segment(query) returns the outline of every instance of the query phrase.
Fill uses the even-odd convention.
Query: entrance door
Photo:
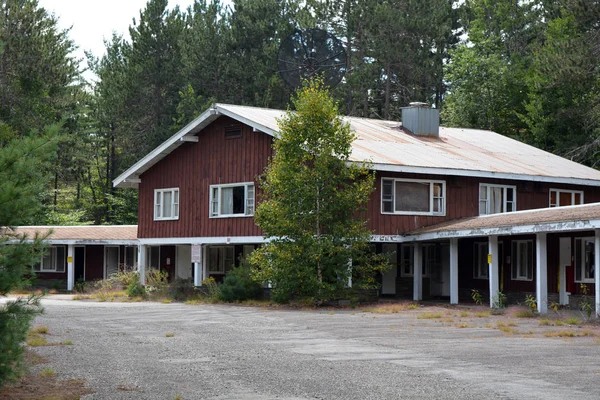
[[[119,246],[105,246],[105,279],[109,277],[110,275],[118,272],[119,268]]]
[[[396,291],[397,263],[397,244],[382,244],[382,252],[387,255],[390,262],[391,266],[389,270],[383,273],[382,277],[382,281],[381,294],[395,295]]]
[[[450,297],[450,258],[449,245],[445,243],[440,245],[440,259],[439,265],[435,265],[430,272],[431,273],[430,290],[431,296],[444,297]]]
[[[74,276],[75,282],[80,281],[85,281],[85,247],[74,247]]]
[[[565,305],[569,303],[567,292],[568,291],[568,287],[573,286],[573,273],[567,273],[567,269],[572,269],[572,241],[570,237],[559,237],[559,261],[560,259],[559,268],[559,302],[561,305]]]

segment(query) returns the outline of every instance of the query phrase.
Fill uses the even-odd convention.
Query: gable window
[[[510,186],[490,184],[480,184],[479,189],[479,214],[482,215],[511,212],[516,210],[516,186]]]
[[[235,127],[233,128],[229,128],[225,130],[225,139],[229,139],[240,138],[242,137],[242,128],[240,127]]]
[[[533,280],[533,241],[529,240],[518,240],[512,242],[512,272],[511,276],[512,280]]]
[[[170,188],[168,189],[155,189],[154,194],[154,220],[175,220],[179,218],[179,188]]]
[[[445,215],[445,181],[433,181],[405,179],[396,179],[382,178],[382,185],[381,209],[383,214],[424,215]]]
[[[575,282],[594,282],[595,267],[594,263],[595,261],[594,238],[579,238],[575,240]]]
[[[474,258],[473,256],[474,264],[474,279],[489,279],[488,248],[488,242],[475,242],[474,245]]]
[[[211,195],[210,202],[210,217],[224,217],[251,216],[254,214],[255,192],[254,183],[237,183],[239,184],[213,185],[210,188]]]
[[[209,273],[223,274],[233,269],[235,265],[234,252],[234,246],[213,246],[208,248]]]
[[[583,191],[579,191],[556,189],[550,189],[550,199],[549,206],[552,207],[568,206],[575,205],[583,204]]]
[[[50,246],[42,256],[40,262],[34,265],[33,270],[39,272],[65,272],[66,257],[66,253],[65,246]]]

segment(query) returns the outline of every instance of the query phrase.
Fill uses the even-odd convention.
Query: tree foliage
[[[353,133],[340,116],[335,102],[318,78],[298,91],[293,103],[296,111],[287,113],[279,123],[280,133],[274,143],[274,155],[266,170],[261,185],[264,195],[255,215],[257,223],[271,241],[253,253],[252,261],[257,267],[259,280],[271,282],[275,300],[285,301],[292,297],[308,297],[320,302],[343,295],[347,292],[350,277],[355,288],[372,288],[376,286],[374,274],[384,268],[384,264],[349,267],[349,260],[358,258],[365,253],[371,235],[361,214],[365,210],[368,197],[374,189],[374,175],[364,166],[349,163]]]

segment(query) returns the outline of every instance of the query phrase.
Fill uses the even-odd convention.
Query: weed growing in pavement
[[[518,318],[533,318],[537,317],[537,312],[533,312],[532,310],[528,310],[524,311],[519,311],[515,313],[515,316]]]
[[[580,285],[580,289],[583,296],[579,304],[581,310],[587,317],[588,322],[591,318],[592,314],[594,310],[594,304],[592,298],[588,294],[588,288],[586,284],[582,283]]]
[[[34,328],[29,331],[31,335],[32,334],[48,334],[49,332],[49,330],[47,326],[42,325]]]
[[[407,305],[407,309],[409,310],[413,310],[421,308],[419,307],[421,306],[417,303],[412,302]]]
[[[579,325],[583,322],[577,318],[573,317],[565,320],[565,323],[568,325]]]
[[[440,313],[424,313],[422,314],[417,316],[417,319],[437,319],[442,318],[442,314]]]
[[[493,310],[494,313],[503,314],[505,309],[507,305],[507,300],[506,296],[502,291],[498,290],[493,298],[492,302]]]
[[[70,340],[66,340],[61,343],[63,345],[73,345],[72,341]]]
[[[533,313],[537,312],[537,301],[535,297],[529,294],[530,295],[527,295],[525,299],[525,303],[529,309],[530,312]]]
[[[484,300],[483,295],[476,289],[472,289],[471,292],[471,297],[475,303],[475,304],[480,305],[482,305]]]
[[[481,318],[489,317],[491,316],[491,312],[479,312],[475,313],[475,315],[476,317]]]
[[[48,343],[46,339],[38,335],[30,335],[25,343],[31,347],[33,347],[46,346]]]
[[[40,374],[41,377],[51,377],[56,375],[56,371],[50,368],[44,368]]]
[[[166,333],[165,336],[166,337],[170,338],[175,336],[175,334],[173,333]]]
[[[464,311],[460,313],[460,317],[469,317],[470,315],[470,313],[465,311]]]

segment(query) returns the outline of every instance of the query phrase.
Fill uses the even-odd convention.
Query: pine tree
[[[310,297],[318,303],[348,294],[348,278],[352,277],[353,287],[363,289],[376,287],[375,273],[385,268],[385,264],[364,258],[371,235],[361,214],[365,210],[368,197],[374,189],[374,176],[366,167],[348,163],[354,134],[338,114],[337,106],[318,78],[298,91],[293,101],[296,112],[289,112],[279,122],[280,134],[274,141],[274,156],[266,170],[261,186],[265,197],[256,210],[256,222],[271,241],[252,254],[252,262],[257,265],[257,278],[272,283],[274,300],[286,301],[292,297]],[[357,261],[350,269],[348,264],[350,259]]]

